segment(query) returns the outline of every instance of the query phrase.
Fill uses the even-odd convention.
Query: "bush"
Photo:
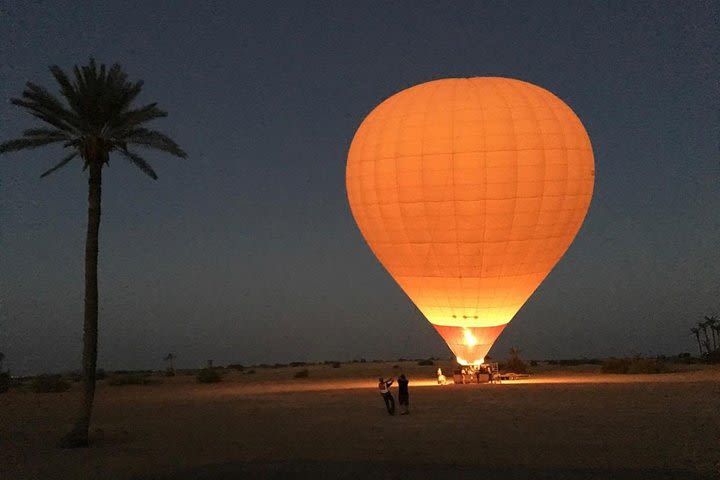
[[[420,366],[433,366],[434,364],[433,360],[431,359],[424,359],[426,360],[421,360],[416,363]]]
[[[112,386],[133,385],[145,385],[159,382],[156,380],[152,380],[143,375],[128,373],[130,374],[115,375],[111,376],[108,381],[108,384]]]
[[[623,374],[628,373],[630,362],[631,360],[628,358],[611,358],[604,361],[601,368],[601,373],[619,373]]]
[[[220,374],[215,369],[211,368],[205,368],[200,370],[196,377],[198,383],[216,383],[221,382],[222,378]]]
[[[305,369],[298,371],[294,374],[294,378],[305,378],[309,377],[309,370]]]
[[[247,374],[254,374],[257,372],[253,369],[251,369],[244,373]]]
[[[67,391],[71,387],[70,383],[63,379],[61,375],[53,375],[43,374],[34,378],[31,384],[32,391],[38,393],[57,393]]]
[[[666,363],[660,359],[652,358],[633,357],[631,358],[626,357],[624,358],[611,358],[604,361],[601,369],[602,373],[631,374],[650,374],[665,373],[669,371]]]
[[[709,353],[704,354],[702,358],[705,363],[712,364],[720,364],[720,349],[716,349]]]
[[[340,368],[341,366],[341,362],[332,362],[332,368]]]
[[[101,368],[96,370],[96,380],[102,380],[106,378],[107,378],[107,374],[104,369]]]
[[[0,372],[0,393],[2,393],[6,392],[10,388],[11,380],[9,372]]]
[[[652,374],[665,373],[669,371],[666,363],[658,359],[641,358],[635,359],[631,362],[627,373],[632,374],[636,374],[643,373]]]
[[[242,372],[244,370],[244,366],[240,364],[231,364],[226,366],[229,368]]]
[[[531,360],[530,362],[530,366],[534,367],[538,366],[538,362],[535,360]]]
[[[510,350],[510,357],[504,367],[508,373],[509,372],[521,374],[527,373],[528,367],[526,363],[520,358],[520,350],[516,347],[512,347]]]
[[[520,374],[527,373],[528,367],[526,363],[522,359],[518,357],[511,357],[504,366],[504,369],[509,372],[516,373]]]

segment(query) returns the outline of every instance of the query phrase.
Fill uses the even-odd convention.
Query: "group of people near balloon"
[[[391,416],[395,414],[395,401],[391,391],[391,387],[395,380],[391,377],[387,378],[379,377],[378,387],[388,412]],[[401,374],[398,378],[398,400],[401,407],[401,415],[405,415],[409,414],[409,391],[408,387],[409,381],[405,375]]]

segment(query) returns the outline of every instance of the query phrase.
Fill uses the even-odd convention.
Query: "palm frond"
[[[11,99],[11,104],[25,108],[30,112],[30,114],[61,130],[69,132],[76,132],[75,128],[62,118],[50,111],[37,104],[18,99]]]
[[[12,140],[0,144],[0,154],[10,152],[26,149],[30,149],[66,140],[66,136],[49,136],[25,137]]]
[[[50,71],[61,88],[61,93],[68,103],[68,104],[73,111],[77,112],[78,98],[76,87],[71,81],[65,72],[57,65],[50,66]]]
[[[39,128],[33,129],[27,129],[23,132],[23,136],[26,137],[47,136],[49,135],[53,136],[58,135],[62,135],[68,137],[67,133],[61,130],[57,129]]]
[[[158,131],[141,128],[130,131],[126,134],[123,139],[127,143],[141,146],[147,148],[161,150],[181,158],[187,158],[187,154],[176,142],[166,135]]]
[[[125,149],[119,149],[118,152],[125,157],[132,163],[149,176],[155,180],[157,180],[158,176],[152,168],[143,158],[136,154]]]
[[[66,124],[75,129],[79,129],[81,124],[77,116],[67,109],[58,98],[46,89],[31,82],[26,82],[26,88],[22,93],[23,100],[29,103],[26,107],[42,113],[51,115],[61,120]],[[69,128],[61,128],[65,131]]]
[[[68,155],[64,158],[57,164],[42,174],[41,174],[40,178],[43,178],[66,165],[68,163],[79,154],[75,151]]]
[[[157,118],[167,117],[167,113],[159,109],[156,103],[152,103],[137,109],[126,111],[119,115],[113,125],[114,130],[123,133],[128,131],[142,124]]]
[[[47,176],[77,156],[83,157],[85,167],[92,162],[107,163],[109,153],[115,149],[155,180],[157,175],[147,162],[135,152],[128,150],[128,146],[155,149],[183,158],[188,156],[175,141],[163,133],[145,128],[145,123],[168,115],[154,103],[136,107],[132,105],[142,90],[143,81],[129,81],[126,73],[119,64],[106,65],[96,63],[92,57],[88,63],[66,71],[55,65],[50,70],[59,87],[59,96],[40,86],[28,81],[20,98],[11,99],[11,103],[20,107],[48,125],[24,130],[23,137],[0,144],[0,153],[36,147],[58,142],[75,153],[66,156],[57,166],[42,175]]]

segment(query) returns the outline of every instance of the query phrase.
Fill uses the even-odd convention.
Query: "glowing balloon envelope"
[[[499,334],[563,255],[578,232],[590,204],[594,180],[594,161],[589,137],[577,116],[562,100],[538,86],[508,78],[482,77],[444,79],[424,83],[397,93],[378,105],[360,125],[349,149],[346,175],[347,193],[352,213],[365,239],[381,263],[441,335],[461,363],[481,363]]]

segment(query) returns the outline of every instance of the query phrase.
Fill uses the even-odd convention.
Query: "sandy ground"
[[[255,375],[228,374],[221,384],[198,385],[191,376],[168,377],[160,384],[140,386],[99,386],[93,423],[94,445],[89,449],[61,450],[54,445],[69,426],[79,398],[77,388],[62,394],[37,394],[15,390],[0,396],[0,479],[159,479],[292,478],[573,479],[720,479],[720,369],[653,375],[604,375],[589,367],[566,371],[541,370],[528,379],[495,385],[482,384],[439,386],[432,380],[436,367],[368,363],[347,365],[335,370],[329,366],[313,366],[308,379],[293,379],[297,368],[259,369]],[[411,415],[390,417],[374,385],[378,375],[396,375],[405,370],[411,380]]]

